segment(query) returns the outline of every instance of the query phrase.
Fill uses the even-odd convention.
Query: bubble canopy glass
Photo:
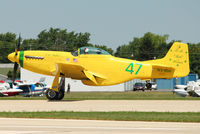
[[[95,55],[93,54],[100,55],[110,55],[108,52],[100,48],[90,47],[81,47],[80,50],[80,54],[92,54]]]
[[[86,54],[95,55],[109,55],[111,54],[106,51],[100,48],[90,47],[81,47],[80,50],[80,55],[88,55]],[[73,56],[78,56],[78,50],[77,50],[73,52],[72,53]]]

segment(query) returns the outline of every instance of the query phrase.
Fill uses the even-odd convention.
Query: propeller
[[[20,46],[21,39],[21,35],[20,34],[16,45],[15,46],[15,56],[19,55],[18,54],[18,53]],[[17,62],[15,62],[14,65],[13,74],[12,78],[13,82],[14,83],[16,76],[17,71],[19,66]]]

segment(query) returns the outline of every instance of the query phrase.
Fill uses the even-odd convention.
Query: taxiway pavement
[[[108,121],[86,120],[75,120],[53,119],[30,119],[10,118],[0,118],[0,134],[56,134],[91,134],[139,134],[137,133],[144,134],[188,134],[186,133],[193,134],[199,134],[200,130],[200,123],[183,123],[161,122],[152,122],[130,121]]]
[[[8,111],[12,112],[17,111],[66,111],[144,111],[149,112],[147,111],[164,112],[200,112],[200,101],[192,100],[139,100],[94,100],[72,101],[57,101],[37,100],[0,100],[0,112],[4,111]]]

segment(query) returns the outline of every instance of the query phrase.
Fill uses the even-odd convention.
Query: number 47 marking
[[[127,67],[125,71],[130,72],[132,74],[134,72],[133,67],[134,63],[133,65],[133,63],[130,63],[128,67]],[[142,66],[142,64],[138,63],[135,64],[135,65],[139,65],[139,67],[135,73],[136,76],[139,72]]]

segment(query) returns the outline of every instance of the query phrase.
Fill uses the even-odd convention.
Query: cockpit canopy
[[[91,54],[104,55],[110,55],[108,52],[100,48],[88,47],[81,47],[80,50],[80,54]]]
[[[100,48],[90,47],[81,47],[80,50],[80,55],[88,55],[86,54],[91,55],[110,55],[108,52]],[[79,53],[78,50],[74,52],[72,52],[72,55],[77,56],[78,56]]]

